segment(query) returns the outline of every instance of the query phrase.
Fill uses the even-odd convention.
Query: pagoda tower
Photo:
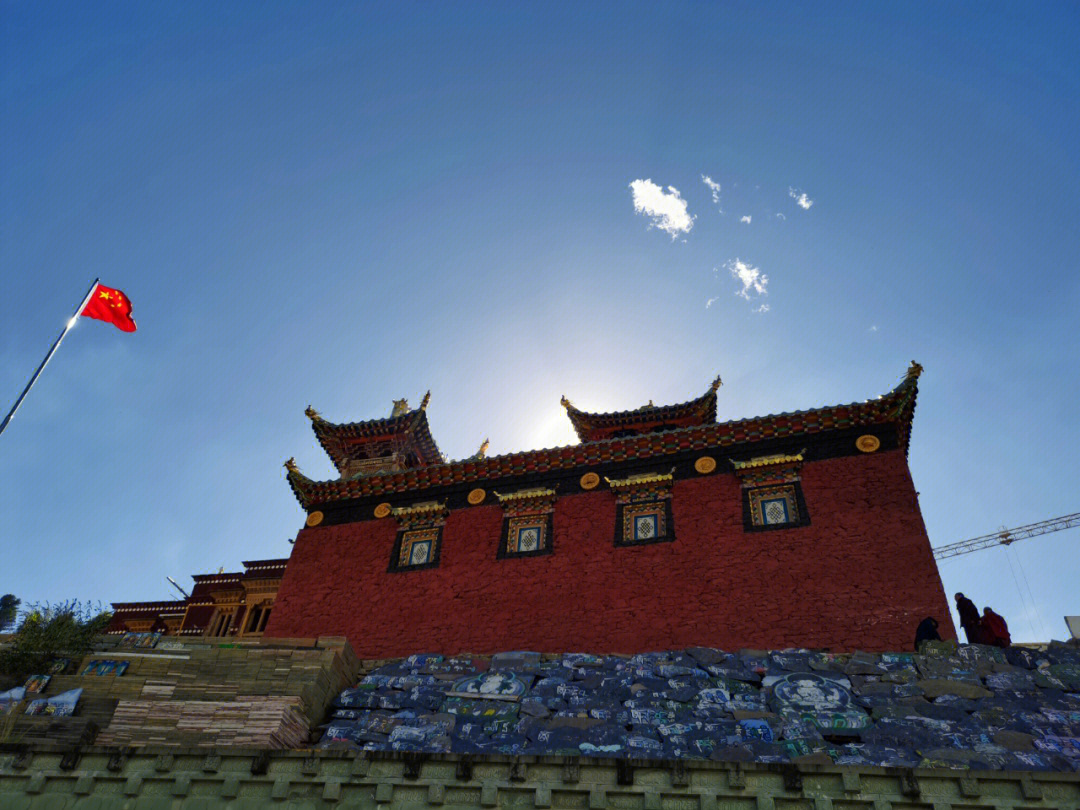
[[[430,392],[426,392],[418,409],[410,409],[405,399],[395,401],[389,418],[350,423],[337,424],[326,421],[319,413],[309,406],[305,412],[311,421],[316,437],[344,480],[355,476],[396,472],[443,462],[443,458],[430,433],[425,410],[430,400]]]

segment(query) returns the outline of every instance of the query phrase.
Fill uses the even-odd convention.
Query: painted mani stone
[[[486,673],[462,679],[455,682],[452,690],[449,694],[455,696],[499,700],[519,700],[525,693],[529,684],[522,678],[527,676],[519,676],[513,672],[502,671]]]
[[[778,712],[783,716],[801,719],[832,733],[848,731],[854,732],[870,727],[870,718],[854,702],[848,689],[838,681],[827,678],[815,673],[792,673],[779,679],[772,685],[773,701]]]

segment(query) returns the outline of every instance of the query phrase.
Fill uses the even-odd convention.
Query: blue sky
[[[241,560],[286,556],[302,518],[280,466],[291,455],[312,478],[332,476],[302,411],[310,403],[334,422],[388,415],[391,399],[433,393],[428,415],[439,446],[453,459],[469,455],[490,435],[492,454],[571,441],[559,396],[601,411],[697,396],[719,372],[721,420],[871,398],[894,386],[912,358],[925,365],[909,460],[932,543],[939,544],[1080,510],[1077,446],[1080,174],[1080,11],[1075,4],[435,4],[3,4],[0,13],[0,400],[8,407],[94,276],[130,295],[140,330],[130,336],[98,322],[79,322],[0,442],[0,588],[29,600],[169,598],[165,577],[238,567]],[[944,584],[1004,613],[1017,639],[1064,635],[1063,614],[1080,614],[1080,533],[1075,529],[944,563]],[[745,299],[733,268],[752,280]],[[668,211],[666,232],[649,211]],[[1025,576],[1034,601],[1020,598]]]

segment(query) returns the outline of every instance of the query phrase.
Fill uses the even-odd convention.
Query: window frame
[[[667,497],[651,499],[634,500],[624,503],[616,503],[616,513],[614,545],[620,548],[630,548],[646,546],[660,543],[673,542],[676,538],[672,510],[672,498],[669,493]],[[627,519],[634,520],[635,514],[643,507],[649,511],[659,511],[663,516],[665,533],[651,539],[645,540],[626,540]],[[629,517],[626,513],[629,507],[630,511]]]
[[[803,527],[811,523],[800,481],[796,480],[746,487],[742,491],[744,531],[749,532],[777,531]],[[796,513],[796,520],[783,523],[768,524],[764,523],[755,523],[755,518],[753,502],[753,493],[759,493],[764,490],[790,490],[790,494],[793,499]]]
[[[512,559],[534,557],[549,555],[553,553],[553,511],[539,512],[534,513],[504,514],[496,557],[498,559]],[[543,544],[540,548],[529,551],[510,551],[508,547],[509,543],[511,526],[515,523],[525,522],[529,525],[543,525]]]
[[[419,526],[401,527],[396,535],[388,573],[400,573],[431,569],[439,566],[443,534],[443,525],[434,525],[432,526]],[[432,547],[427,563],[413,565],[409,564],[401,565],[400,560],[402,548],[409,534],[427,533],[428,532],[436,533],[432,539]]]

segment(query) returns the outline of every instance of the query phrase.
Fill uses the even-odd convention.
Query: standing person
[[[991,608],[985,607],[981,623],[985,636],[985,643],[1001,647],[1009,647],[1011,643],[1011,637],[1006,623],[1003,617],[995,612]]]
[[[960,623],[964,630],[969,644],[983,643],[981,628],[981,619],[977,608],[973,602],[962,593],[956,593],[955,597],[957,610],[960,618]]]
[[[933,617],[927,617],[917,627],[915,638],[915,650],[918,651],[922,643],[928,641],[942,641],[938,631],[939,622]]]

